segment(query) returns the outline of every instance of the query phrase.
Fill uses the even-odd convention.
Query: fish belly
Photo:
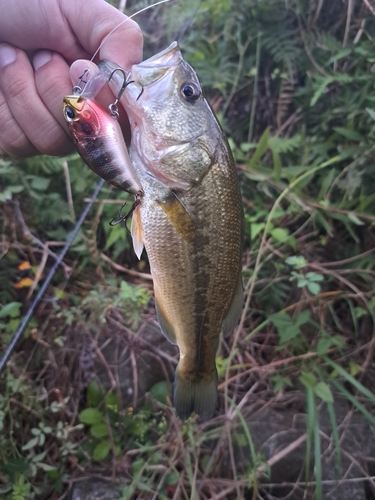
[[[159,203],[148,197],[146,188],[141,210],[141,217],[144,234],[144,241],[150,263],[154,284],[156,306],[161,328],[170,341],[178,344],[180,351],[180,360],[177,371],[175,386],[175,406],[180,418],[187,418],[193,410],[203,418],[209,418],[215,409],[217,378],[215,360],[222,324],[232,304],[241,272],[242,228],[242,207],[236,172],[231,170],[225,175],[219,165],[215,164],[199,184],[184,194],[176,194],[179,200],[191,218],[193,227],[192,234],[186,237],[178,233]]]

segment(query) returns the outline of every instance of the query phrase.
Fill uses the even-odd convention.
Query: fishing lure
[[[141,188],[132,209],[132,234],[134,250],[139,258],[144,245],[148,255],[154,285],[156,309],[161,330],[170,342],[180,347],[180,360],[176,373],[174,387],[174,406],[179,417],[186,420],[193,411],[203,419],[211,418],[215,410],[217,398],[217,373],[215,361],[220,335],[226,336],[230,334],[238,322],[242,309],[243,294],[241,264],[243,233],[243,214],[240,191],[233,157],[226,139],[202,92],[198,78],[194,71],[184,60],[176,42],[169,47],[147,60],[130,68],[129,73],[109,61],[100,61],[99,66],[102,75],[87,83],[82,95],[75,97],[78,106],[85,95],[90,94],[89,103],[103,81],[109,83],[116,96],[115,105],[120,98],[129,118],[132,136],[130,151],[131,164],[126,163],[125,170]],[[64,99],[64,113],[68,122],[74,123],[72,99]],[[95,171],[103,177],[104,163],[94,163]],[[86,155],[88,139],[86,135],[86,142],[81,143]],[[94,128],[96,124],[93,118],[86,126]],[[119,213],[119,222],[127,218]]]
[[[123,84],[114,102],[106,109],[94,99],[97,94],[106,82],[110,80],[112,75],[108,76],[102,72],[95,73],[79,94],[80,87],[74,87],[76,93],[65,97],[63,101],[63,114],[78,152],[87,165],[98,175],[116,187],[131,193],[136,194],[141,191],[141,186],[132,165],[118,120],[118,114],[117,103],[127,85],[125,72],[121,70],[123,74]]]
[[[126,87],[131,82],[127,82],[127,74],[121,67],[114,71],[120,71],[123,76],[123,83],[114,103],[109,106],[109,112],[98,103],[95,99],[102,87],[111,80],[114,72],[99,70],[93,74],[87,82],[83,78],[87,76],[88,70],[80,77],[80,82],[85,84],[83,90],[79,85],[74,87],[72,95],[66,96],[63,101],[63,114],[78,152],[87,165],[98,175],[116,187],[136,195],[138,201],[142,190],[129,156],[118,120],[118,114],[117,103]],[[162,0],[146,7],[125,19],[107,34],[90,60],[93,61],[100,49],[109,37],[124,23],[135,16],[153,7],[171,0]]]

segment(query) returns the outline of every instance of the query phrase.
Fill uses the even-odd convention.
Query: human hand
[[[1,15],[0,20],[0,153],[6,153],[18,157],[34,156],[40,154],[63,155],[72,151],[73,147],[62,112],[62,101],[64,96],[71,93],[72,88],[68,65],[77,59],[90,59],[108,33],[126,19],[124,15],[103,0],[19,0],[15,2],[0,0]],[[107,38],[100,50],[98,59],[109,59],[126,68],[142,60],[143,37],[139,27],[133,20],[127,20]]]

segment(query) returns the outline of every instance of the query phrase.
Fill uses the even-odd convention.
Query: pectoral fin
[[[228,337],[237,325],[239,321],[242,312],[243,302],[243,290],[242,275],[240,274],[237,286],[233,300],[229,310],[226,316],[223,321],[222,326],[222,331],[224,337]]]
[[[194,224],[189,214],[186,209],[174,193],[172,200],[164,202],[157,202],[163,210],[172,224],[180,235],[186,240],[191,241],[194,237]]]
[[[131,232],[134,250],[139,260],[140,259],[144,247],[144,243],[143,228],[140,213],[140,209],[138,205],[134,211],[132,215]]]

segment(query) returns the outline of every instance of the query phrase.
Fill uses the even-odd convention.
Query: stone
[[[74,484],[73,488],[71,493],[70,500],[118,500],[121,496],[120,490],[116,486],[109,482],[96,479],[85,479]]]
[[[334,410],[339,436],[341,461],[338,468],[337,457],[332,435],[332,427],[326,405],[322,402],[318,409],[321,438],[321,453],[323,496],[324,500],[363,500],[374,498],[372,486],[365,476],[374,469],[372,465],[375,454],[375,429],[361,413],[353,410],[348,401],[339,394],[335,394]],[[256,452],[266,460],[271,460],[290,445],[299,444],[272,465],[269,478],[262,477],[260,483],[261,498],[282,498],[286,496],[291,500],[314,499],[314,486],[304,487],[305,479],[306,442],[303,438],[306,431],[306,415],[290,408],[279,409],[268,407],[247,419]],[[251,459],[248,448],[236,446],[236,461],[240,471],[249,470]],[[310,456],[309,479],[313,479],[313,449]],[[371,491],[370,497],[367,491]]]

